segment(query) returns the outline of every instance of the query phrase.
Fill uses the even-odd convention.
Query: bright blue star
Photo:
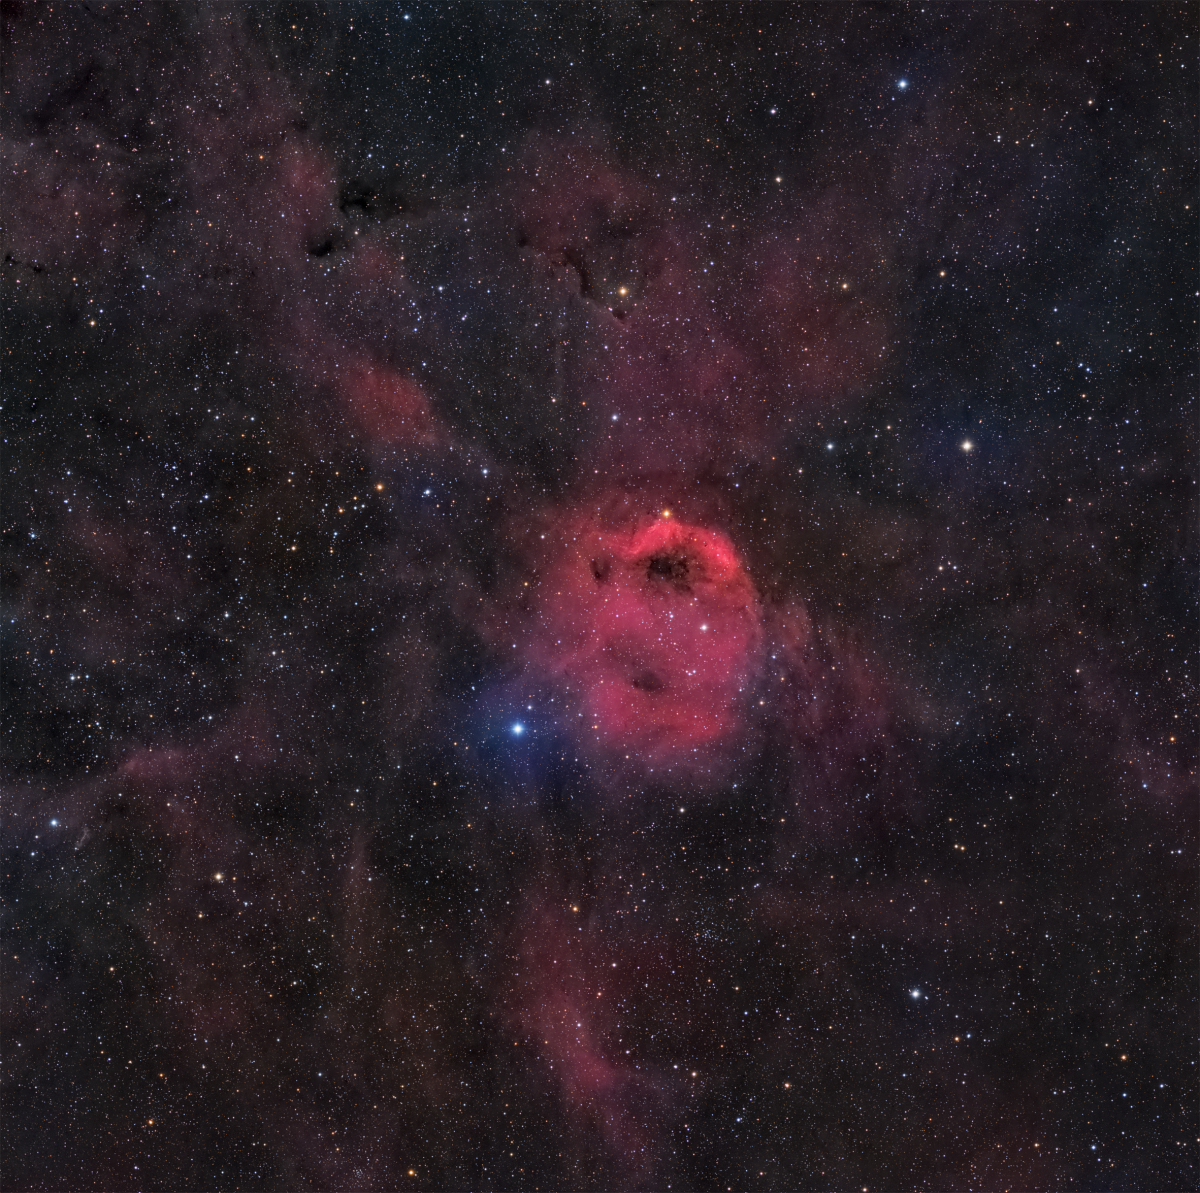
[[[900,79],[897,85],[899,89],[903,90],[907,88],[908,84],[907,79]]]
[[[511,731],[514,736],[521,736],[524,732],[524,726],[520,723],[514,723],[511,728]]]

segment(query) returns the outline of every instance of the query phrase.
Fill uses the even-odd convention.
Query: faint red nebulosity
[[[100,518],[91,511],[104,505],[99,495],[82,484],[73,497],[71,510],[64,519],[64,530],[74,548],[71,552],[70,582],[65,585],[60,575],[33,570],[20,591],[20,603],[34,641],[67,649],[73,657],[88,668],[126,657],[155,635],[166,612],[190,611],[202,597],[196,579],[184,568],[186,552],[174,551],[158,532],[112,518]],[[74,595],[86,591],[86,599]]]
[[[230,264],[239,260],[253,267],[254,288],[244,296],[251,302],[287,297],[289,306],[295,306],[297,274],[307,262],[313,238],[324,236],[337,224],[337,183],[332,164],[314,144],[290,128],[288,104],[267,87],[254,103],[230,115],[209,112],[181,120],[181,132],[191,147],[186,174],[196,213],[191,230],[202,258]]]
[[[551,275],[589,307],[590,338],[579,374],[582,398],[609,418],[588,460],[605,472],[642,473],[728,456],[733,447],[757,448],[765,412],[756,401],[745,355],[732,337],[713,274],[705,266],[702,239],[675,212],[667,198],[635,173],[610,163],[592,139],[533,138],[512,198],[523,242],[543,257]]]
[[[121,522],[99,519],[86,512],[68,522],[69,533],[99,577],[108,583],[120,586],[123,596],[136,603],[139,610],[149,608],[160,602],[178,599],[194,586],[186,572],[171,558],[173,552],[159,537],[142,530],[132,530]]]
[[[519,212],[522,237],[540,250],[570,257],[595,229],[620,215],[630,218],[635,210],[652,198],[652,193],[634,174],[613,165],[595,142],[598,138],[533,137],[527,146],[513,198]]]
[[[913,695],[891,683],[850,633],[830,622],[813,622],[804,606],[795,601],[771,608],[766,616],[770,658],[764,672],[761,698],[769,701],[769,711],[781,756],[779,792],[786,809],[797,813],[782,836],[840,833],[880,817],[894,817],[913,803],[912,778],[902,740],[902,726],[922,716]]]
[[[67,293],[83,281],[95,284],[95,270],[119,267],[130,242],[142,239],[153,218],[137,187],[127,185],[127,176],[139,168],[138,149],[112,137],[108,123],[100,113],[124,88],[93,66],[72,78],[69,89],[73,103],[59,102],[65,82],[54,64],[53,55],[73,34],[71,13],[21,4],[3,5],[5,130],[0,139],[5,175],[2,236],[5,271],[27,295],[58,287]]]
[[[212,734],[188,744],[174,743],[160,738],[159,744],[136,747],[127,753],[118,770],[119,774],[147,784],[177,785],[210,779],[214,776],[246,775],[275,765],[281,760],[282,748],[266,714],[259,709],[245,708]]]
[[[965,1183],[962,1174],[964,1169],[970,1173],[970,1182],[974,1187],[1005,1190],[1049,1188],[1065,1183],[1069,1179],[1060,1149],[1041,1118],[1018,1109],[1001,1105],[989,1107],[975,1117],[977,1121],[986,1117],[989,1129],[983,1138],[974,1144],[963,1160],[949,1159],[933,1160],[930,1166],[931,1183],[944,1187]],[[976,1076],[963,1100],[969,1104],[984,1101],[986,1085]],[[938,1167],[944,1167],[945,1173],[941,1178],[936,1175]]]
[[[805,205],[776,213],[769,226],[715,213],[703,224],[656,183],[610,161],[597,137],[531,138],[512,197],[522,241],[544,259],[551,274],[590,306],[589,338],[577,380],[582,400],[606,419],[587,460],[599,474],[639,475],[654,470],[711,467],[714,462],[755,456],[786,437],[798,411],[846,398],[875,376],[887,354],[892,272],[880,210],[846,187],[810,195]]]
[[[52,276],[92,270],[108,251],[116,255],[122,245],[143,231],[146,221],[144,214],[131,205],[129,196],[118,194],[106,182],[114,152],[109,146],[79,147],[71,155],[50,153],[42,144],[6,139],[3,149],[9,175],[20,180],[6,187],[5,248],[9,260],[25,267],[35,277],[48,270]]]
[[[781,392],[788,393],[787,406],[800,406],[846,398],[876,377],[887,358],[893,332],[892,251],[885,241],[880,212],[844,187],[813,195],[800,211],[780,219],[770,233],[748,238],[745,296],[738,336],[769,381],[768,386],[779,402]]]
[[[572,510],[552,524],[543,544],[545,561],[530,594],[535,616],[524,645],[530,665],[564,690],[568,711],[566,720],[582,749],[611,773],[697,783],[726,776],[748,731],[744,708],[759,670],[762,640],[761,609],[757,591],[732,541],[723,532],[685,520],[669,507],[640,513],[608,494],[598,510]]]
[[[441,441],[445,433],[424,392],[416,382],[385,366],[356,363],[341,372],[337,388],[360,427],[373,439],[385,445],[417,444],[432,445]]]
[[[772,625],[778,644],[777,658],[779,677],[786,690],[780,705],[784,719],[798,739],[829,742],[832,737],[847,738],[854,749],[867,739],[887,732],[892,714],[883,681],[869,666],[866,659],[849,639],[830,625],[815,631],[804,608],[794,605],[773,612]]]
[[[195,150],[189,165],[189,179],[203,218],[201,237],[218,273],[225,257],[241,263],[253,280],[244,289],[247,303],[259,309],[264,331],[290,366],[312,382],[331,389],[354,425],[379,447],[434,446],[448,436],[420,385],[374,355],[370,335],[337,326],[335,313],[393,296],[404,286],[403,266],[384,244],[352,235],[337,205],[338,189],[335,165],[313,141],[290,126],[285,99],[264,85],[256,102],[231,118],[212,113],[185,123]],[[322,426],[311,433],[322,439],[328,431]],[[246,154],[246,144],[263,152]]]
[[[518,931],[517,950],[521,971],[506,993],[506,1026],[514,1033],[520,1033],[538,1057],[545,1077],[555,1086],[572,1114],[585,1114],[635,1185],[653,1162],[661,1126],[655,1119],[664,1106],[665,1092],[654,1075],[630,1050],[623,1049],[618,1009],[626,997],[635,997],[633,973],[639,972],[627,955],[614,963],[615,949],[547,903],[528,908]]]
[[[873,312],[874,319],[857,308],[864,300],[839,297],[827,284],[813,281],[805,264],[783,256],[775,261],[772,273],[758,294],[762,315],[761,336],[763,353],[778,379],[789,379],[809,401],[843,390],[872,376],[879,369],[888,348],[887,329],[882,312]]]
[[[1129,793],[1142,804],[1160,810],[1183,808],[1194,811],[1200,796],[1192,724],[1176,719],[1170,723],[1171,732],[1147,732],[1128,678],[1108,668],[1093,664],[1076,668],[1078,699],[1097,742],[1102,742],[1111,755],[1115,769],[1129,776]],[[1058,714],[1047,701],[1046,718]]]

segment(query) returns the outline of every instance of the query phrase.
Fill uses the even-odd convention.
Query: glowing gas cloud
[[[567,729],[589,757],[619,771],[665,781],[724,775],[747,734],[744,708],[762,661],[763,613],[757,590],[732,540],[721,530],[686,520],[666,505],[652,511],[639,510],[634,499],[608,494],[589,510],[572,509],[558,516],[538,542],[543,552],[529,596],[533,617],[523,645],[530,667],[564,693]]]

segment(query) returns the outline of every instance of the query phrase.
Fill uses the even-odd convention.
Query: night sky
[[[1197,1181],[1197,409],[1197,22],[1186,4],[52,4],[4,2],[3,65],[3,1186],[10,1190],[1194,1189]]]

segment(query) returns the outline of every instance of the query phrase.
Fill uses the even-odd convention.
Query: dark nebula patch
[[[647,575],[649,579],[667,581],[677,588],[686,590],[689,571],[689,564],[686,556],[661,554],[650,557],[647,567]]]
[[[661,691],[664,686],[664,682],[655,672],[647,670],[639,672],[631,681],[632,686],[640,691],[651,693]]]

